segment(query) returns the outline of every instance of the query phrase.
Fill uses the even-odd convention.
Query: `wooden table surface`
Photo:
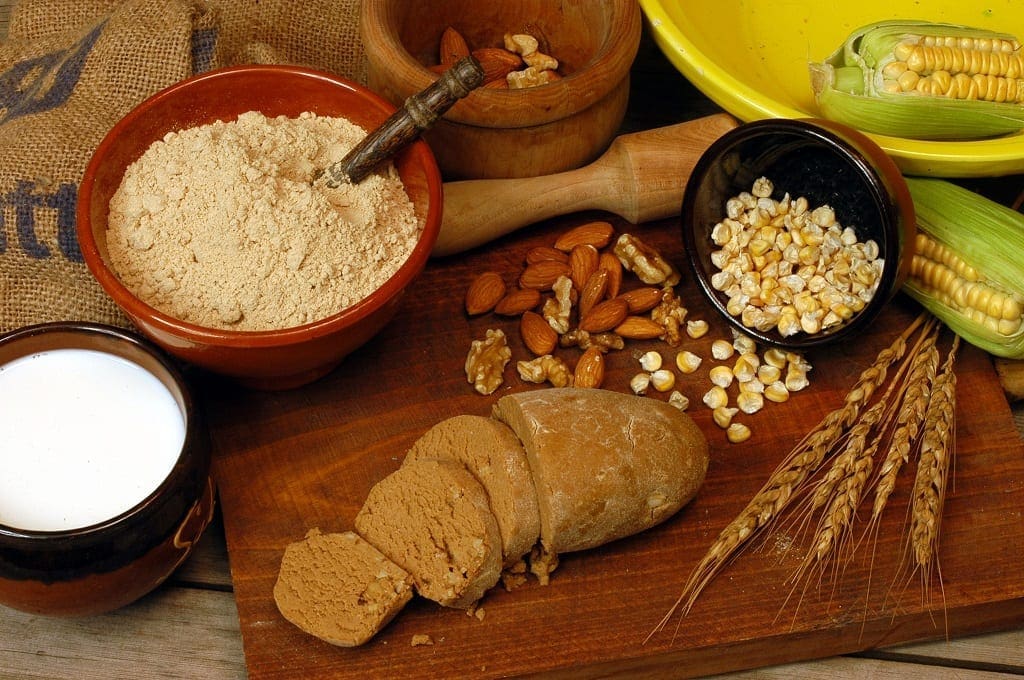
[[[246,678],[246,668],[223,531],[219,517],[205,534],[194,554],[168,582],[137,603],[107,615],[81,619],[51,619],[0,608],[0,678],[74,678],[78,680],[125,678]],[[812,678],[827,677],[868,678],[911,677],[981,679],[1024,674],[1024,620],[1021,629],[952,640],[909,645],[731,674],[730,678]],[[649,128],[708,113],[716,109],[673,70],[648,40],[643,43],[634,72],[634,90],[626,130]],[[0,38],[5,34],[9,0],[0,0]],[[1014,408],[1015,420],[1024,437],[1024,404]]]

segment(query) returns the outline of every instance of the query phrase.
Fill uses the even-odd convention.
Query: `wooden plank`
[[[1009,680],[1014,674],[995,671],[949,667],[938,665],[901,663],[883,660],[845,657],[836,657],[809,663],[789,664],[726,675],[729,680],[833,680],[837,678],[862,678],[874,680],[905,680],[909,678],[927,678],[931,680]]]
[[[701,406],[691,410],[711,441],[713,462],[705,488],[698,499],[667,525],[588,553],[566,556],[549,587],[532,584],[510,593],[499,590],[485,598],[483,622],[417,599],[373,642],[356,650],[335,649],[303,634],[279,617],[270,594],[283,547],[316,525],[327,531],[347,529],[371,485],[398,465],[407,447],[433,423],[457,413],[487,414],[494,399],[477,396],[464,381],[462,362],[470,341],[495,324],[509,332],[515,357],[526,357],[513,323],[464,317],[460,296],[474,273],[493,268],[511,278],[528,246],[549,242],[563,229],[595,215],[579,215],[552,221],[459,258],[433,263],[407,295],[396,321],[325,380],[296,391],[276,393],[245,392],[217,379],[207,384],[226,532],[250,678],[292,677],[312,668],[326,677],[370,677],[379,672],[415,675],[430,672],[486,677],[522,673],[630,675],[634,677],[707,674],[782,663],[922,640],[1016,627],[1024,621],[1024,528],[1018,519],[1024,504],[1024,449],[987,355],[966,347],[958,363],[959,389],[957,482],[948,499],[941,556],[947,601],[922,603],[913,585],[895,608],[883,598],[899,564],[906,493],[898,494],[884,522],[872,571],[863,561],[852,561],[835,589],[808,593],[797,612],[784,604],[798,553],[743,554],[706,593],[675,634],[658,635],[645,646],[642,641],[672,603],[699,555],[763,482],[778,460],[826,411],[837,406],[854,379],[918,312],[902,297],[880,318],[871,335],[848,345],[811,354],[813,387],[782,405],[773,405],[750,420],[755,436],[746,446],[730,446]],[[710,339],[729,335],[687,281],[683,293],[692,317],[708,319],[713,333],[686,346],[707,357]],[[674,261],[682,260],[675,223],[668,221],[637,228]],[[610,357],[606,388],[624,390],[636,367],[630,350]],[[682,386],[695,405],[707,384],[691,381]],[[431,634],[434,646],[411,648],[414,633]],[[510,653],[495,653],[497,640]],[[869,575],[873,586],[863,607]],[[525,389],[513,380],[506,389]],[[613,219],[620,230],[630,226]]]
[[[905,645],[875,652],[881,658],[908,661],[924,659],[942,660],[947,663],[965,667],[969,666],[1012,669],[1018,673],[1024,672],[1024,629],[982,635],[970,636],[965,638]]]
[[[4,632],[0,642],[0,676],[26,680],[159,679],[202,678],[206,680],[242,680],[246,675],[236,612],[231,592],[164,587],[135,603],[110,614],[85,618],[61,619],[34,616],[0,607],[0,627]]]

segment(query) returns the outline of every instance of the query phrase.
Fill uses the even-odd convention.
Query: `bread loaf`
[[[445,606],[467,608],[499,581],[502,563],[501,536],[485,490],[478,480],[460,462],[422,458],[402,466],[373,486],[355,521],[356,531],[391,560],[410,573],[418,593]]]
[[[335,645],[350,647],[363,644],[388,623],[412,598],[412,582],[409,574],[388,559],[374,547],[352,532],[325,534],[313,528],[305,538],[286,547],[273,593],[276,605],[285,618],[304,631]]]
[[[439,422],[418,439],[407,453],[404,464],[423,459],[440,459],[453,460],[464,464],[483,485],[497,521],[502,541],[503,563],[508,566],[518,562],[533,546],[539,538],[540,523],[536,492],[524,449],[514,432],[506,425],[492,418],[473,415],[459,415]]]
[[[662,401],[599,389],[553,388],[528,391],[504,396],[494,406],[492,416],[510,426],[524,445],[537,492],[541,526],[541,542],[547,550],[559,553],[587,549],[648,529],[673,515],[695,495],[703,482],[708,464],[707,439],[688,415]]]

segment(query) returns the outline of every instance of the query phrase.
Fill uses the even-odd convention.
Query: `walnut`
[[[569,331],[570,325],[570,316],[574,302],[573,298],[574,288],[570,277],[563,275],[556,280],[552,287],[556,298],[550,298],[546,300],[542,309],[542,314],[552,328],[560,335]]]
[[[528,361],[519,361],[516,367],[522,380],[533,383],[542,383],[546,381],[555,387],[564,387],[571,386],[573,373],[566,363],[557,357],[547,354]]]
[[[565,348],[572,347],[577,347],[585,351],[591,347],[597,347],[600,351],[605,352],[612,350],[623,350],[626,341],[620,336],[612,332],[592,333],[579,329],[573,329],[560,336],[559,341],[560,346]]]
[[[547,84],[558,79],[558,74],[553,70],[546,68],[543,69],[536,66],[528,66],[527,68],[517,71],[513,71],[507,74],[506,78],[509,88],[514,89],[522,89]],[[556,66],[557,68],[557,61],[552,60]]]
[[[503,382],[503,373],[506,366],[511,359],[512,352],[508,346],[506,337],[503,331],[499,329],[487,329],[485,340],[473,340],[465,365],[465,370],[468,382],[472,383],[477,392],[484,395],[488,395],[494,392]]]
[[[647,284],[652,285],[662,284],[666,286],[675,286],[680,280],[680,274],[662,257],[658,251],[646,244],[637,237],[630,234],[622,234],[615,243],[613,251],[625,269],[634,272],[640,280]]]
[[[669,346],[674,347],[679,345],[682,338],[684,325],[688,311],[682,304],[680,299],[671,288],[665,288],[662,292],[662,300],[651,312],[651,318],[665,329],[665,334],[661,337]]]

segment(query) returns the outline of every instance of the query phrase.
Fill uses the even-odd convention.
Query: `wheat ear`
[[[685,616],[704,589],[742,545],[759,530],[773,520],[788,504],[794,495],[817,469],[835,443],[857,419],[864,405],[869,402],[875,391],[885,380],[889,366],[900,359],[906,351],[907,339],[917,328],[925,317],[921,315],[890,346],[882,350],[871,365],[863,371],[840,407],[827,414],[794,448],[761,489],[740,513],[725,527],[691,574],[678,598],[647,637],[645,641],[662,629],[681,606]]]
[[[959,343],[959,337],[954,337],[953,344],[934,382],[925,418],[924,432],[922,436],[920,455],[911,504],[911,548],[916,566],[921,569],[923,582],[927,584],[936,566],[939,538],[939,530],[952,457],[955,449],[955,392],[956,378],[953,367]]]

